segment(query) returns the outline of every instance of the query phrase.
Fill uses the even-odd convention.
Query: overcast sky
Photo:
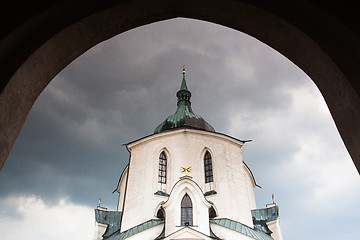
[[[56,239],[92,239],[94,228],[94,210],[101,195],[103,206],[115,211],[118,197],[113,191],[128,160],[128,153],[122,145],[152,133],[159,123],[176,111],[176,94],[181,84],[181,66],[185,63],[188,88],[192,93],[192,108],[219,132],[244,140],[251,139],[243,148],[243,158],[252,171],[260,188],[255,189],[257,207],[262,208],[271,201],[271,194],[275,193],[275,201],[280,207],[280,226],[285,240],[342,239],[359,240],[360,178],[342,141],[320,92],[308,76],[290,61],[269,47],[248,35],[211,23],[186,19],[174,19],[137,28],[117,36],[94,47],[73,62],[55,77],[35,103],[9,156],[0,174],[0,231],[3,239],[29,240]]]

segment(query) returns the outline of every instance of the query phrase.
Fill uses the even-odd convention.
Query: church
[[[258,186],[255,181],[253,174],[242,158],[241,148],[247,142],[215,131],[213,127],[199,115],[194,114],[191,105],[191,93],[188,89],[185,77],[186,73],[183,67],[181,88],[177,93],[177,108],[175,114],[168,117],[155,129],[154,133],[129,143],[125,145],[129,152],[129,162],[121,174],[116,190],[119,194],[117,211],[108,211],[99,205],[95,211],[96,228],[94,240],[118,240],[122,239],[137,240],[157,239],[168,240],[172,239],[193,240],[197,239],[208,240],[219,239],[232,240],[236,239],[241,240],[282,240],[279,222],[279,208],[274,202],[267,204],[266,208],[257,209],[253,189]]]

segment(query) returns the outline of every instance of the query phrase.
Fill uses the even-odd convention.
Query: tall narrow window
[[[166,175],[167,161],[166,156],[164,152],[165,151],[161,152],[161,153],[159,157],[159,169],[158,178],[158,182],[164,184],[166,183]]]
[[[212,159],[211,155],[207,150],[204,157],[204,163],[205,179],[205,183],[213,182],[213,174],[212,163]]]
[[[193,225],[193,215],[192,202],[188,194],[187,195],[186,193],[181,202],[181,225],[184,226],[184,225],[186,226]]]

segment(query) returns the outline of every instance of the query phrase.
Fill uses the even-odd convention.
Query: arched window
[[[193,215],[192,202],[188,194],[187,195],[186,193],[181,202],[181,225],[184,226],[193,225]]]
[[[204,157],[204,163],[205,179],[205,183],[213,182],[213,174],[212,163],[212,159],[211,155],[207,150]]]
[[[163,150],[159,156],[159,169],[158,178],[158,182],[164,184],[166,183],[166,177],[167,161],[166,156]]]

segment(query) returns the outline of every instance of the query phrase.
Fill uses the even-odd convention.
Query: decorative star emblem
[[[191,166],[187,165],[185,165],[181,167],[181,172],[187,174],[189,174],[190,173],[192,169],[191,170]]]

